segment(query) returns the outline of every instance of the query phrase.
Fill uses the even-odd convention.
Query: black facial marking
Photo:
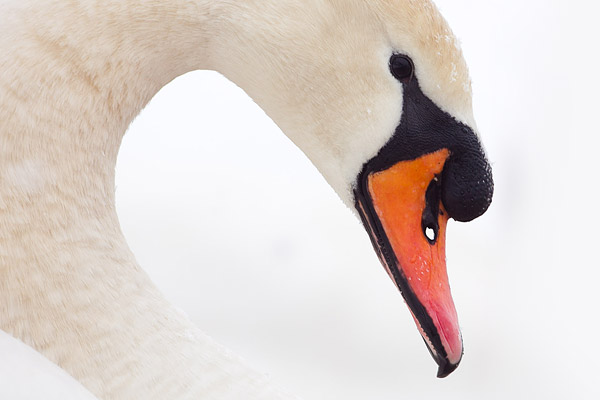
[[[476,218],[484,213],[491,203],[494,188],[491,168],[487,161],[481,145],[473,130],[442,110],[421,91],[417,77],[413,76],[410,80],[403,82],[403,110],[401,120],[392,137],[373,159],[367,162],[359,175],[356,190],[360,190],[361,184],[371,173],[385,170],[400,161],[412,160],[444,148],[450,150],[450,155],[445,164],[441,177],[443,204],[450,216],[456,220],[465,222]]]

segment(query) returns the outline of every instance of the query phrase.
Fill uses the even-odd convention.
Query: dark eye
[[[395,77],[400,81],[404,83],[410,81],[413,75],[414,71],[414,65],[411,59],[404,55],[399,54],[395,54],[391,56],[389,64],[391,73]]]

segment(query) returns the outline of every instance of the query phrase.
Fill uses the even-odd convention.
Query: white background
[[[308,399],[487,399],[600,399],[598,380],[600,310],[598,244],[599,84],[598,7],[596,1],[441,0],[436,2],[461,40],[474,83],[474,113],[494,170],[496,190],[493,204],[485,216],[469,224],[449,223],[447,252],[449,275],[463,333],[465,352],[460,368],[445,380],[435,379],[436,368],[399,294],[381,266],[361,225],[305,157],[240,89],[213,72],[197,72],[178,78],[156,96],[126,134],[117,167],[117,204],[124,232],[138,260],[171,301],[186,311],[198,326],[292,392]]]

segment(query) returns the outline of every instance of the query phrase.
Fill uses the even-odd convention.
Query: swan
[[[428,0],[255,0],[233,1],[189,0],[4,0],[0,5],[0,306],[0,328],[64,370],[96,397],[104,399],[284,399],[291,398],[203,333],[164,299],[137,263],[122,234],[115,209],[114,171],[120,142],[129,124],[160,88],[178,76],[196,69],[217,70],[248,93],[315,165],[342,200],[360,218],[384,268],[402,294],[438,368],[438,377],[448,376],[461,362],[463,347],[446,271],[445,231],[448,218],[467,222],[483,214],[492,202],[493,186],[491,171],[473,119],[470,77],[457,40],[433,3]]]

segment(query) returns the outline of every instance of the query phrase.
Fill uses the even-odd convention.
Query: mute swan
[[[99,398],[130,399],[206,398],[211,399],[282,399],[287,397],[202,333],[167,303],[137,264],[120,231],[114,203],[114,168],[121,138],[132,120],[163,85],[189,70],[216,69],[245,90],[314,163],[346,205],[358,213],[387,272],[400,289],[443,378],[455,369],[462,356],[462,341],[448,283],[445,264],[445,226],[449,216],[464,222],[483,214],[491,202],[493,187],[491,171],[475,131],[468,74],[457,41],[430,0],[260,0],[231,1],[189,0],[21,1],[6,1],[0,5],[0,299],[0,328],[32,347],[73,376]]]

